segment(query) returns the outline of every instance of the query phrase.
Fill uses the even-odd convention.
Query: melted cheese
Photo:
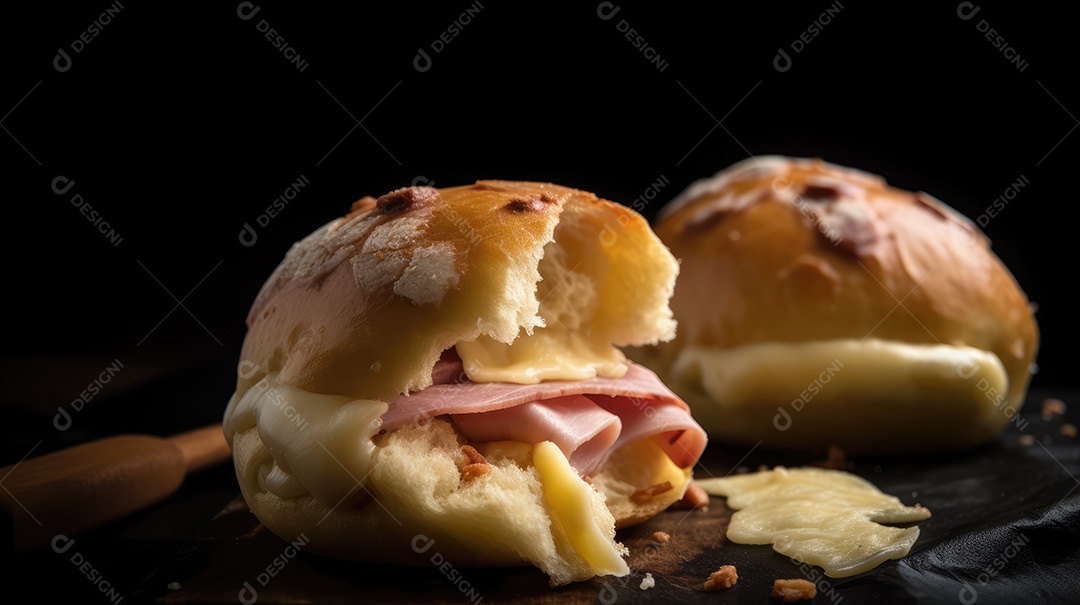
[[[544,494],[549,506],[553,526],[560,528],[577,554],[587,562],[596,575],[611,575],[622,576],[629,574],[629,568],[623,557],[627,550],[613,540],[614,528],[607,532],[597,525],[592,512],[593,506],[594,490],[577,475],[558,446],[546,440],[533,447],[533,464],[540,474]]]
[[[239,397],[234,396],[226,411],[224,422],[225,433],[230,436],[256,426],[261,440],[273,458],[273,464],[259,469],[260,486],[266,491],[282,498],[290,498],[309,493],[322,504],[333,508],[346,498],[359,492],[368,472],[376,447],[371,438],[380,430],[380,418],[388,406],[384,402],[310,393],[297,388],[277,383],[274,376],[269,376]]]
[[[1007,392],[1008,379],[1003,365],[995,354],[981,349],[944,345],[920,345],[872,339],[861,341],[851,339],[797,343],[765,343],[745,345],[729,349],[710,349],[690,347],[681,352],[673,367],[675,374],[683,376],[698,375],[703,389],[721,406],[731,409],[752,405],[761,400],[788,401],[806,390],[819,403],[829,398],[870,399],[887,392],[898,399],[915,401],[926,394],[947,390],[967,393],[979,400],[985,399],[982,392],[992,388],[1001,393]]]
[[[574,334],[557,325],[535,329],[531,335],[523,333],[509,346],[484,336],[474,341],[457,343],[456,350],[462,360],[465,373],[474,382],[508,382],[520,384],[535,384],[545,380],[580,380],[601,376],[620,379],[626,372],[625,356],[608,342],[592,341],[583,333]]]
[[[739,544],[772,544],[775,550],[796,560],[820,566],[830,577],[847,577],[868,571],[889,559],[898,559],[909,552],[920,534],[917,527],[900,528],[880,525],[918,522],[930,517],[930,511],[922,506],[905,506],[894,496],[882,493],[871,483],[855,475],[843,471],[814,468],[790,469],[778,466],[774,470],[714,479],[697,480],[698,484],[710,494],[727,497],[728,506],[737,511],[732,515],[727,532],[728,539]]]

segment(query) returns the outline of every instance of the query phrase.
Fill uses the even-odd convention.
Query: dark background
[[[92,2],[66,7],[28,2],[5,8],[0,53],[5,83],[0,90],[0,158],[5,184],[3,384],[3,463],[122,430],[168,434],[219,420],[231,390],[248,308],[260,286],[293,242],[346,211],[353,200],[415,183],[449,186],[486,178],[554,181],[630,205],[656,183],[666,183],[642,212],[649,217],[686,186],[750,155],[814,156],[883,175],[895,186],[929,192],[982,224],[996,251],[1037,306],[1042,341],[1033,388],[1049,394],[1074,387],[1075,303],[1066,295],[1076,278],[1072,211],[1080,106],[1075,87],[1075,20],[1053,9],[946,2],[877,6],[852,3],[721,3],[709,9],[667,2],[652,6],[513,4],[483,0],[428,7],[403,2],[344,8],[289,6],[260,1],[253,19],[243,20],[234,1],[208,7],[174,3]],[[52,426],[57,407],[67,407],[117,359],[124,365],[63,432]],[[71,201],[77,193],[121,238],[116,246]],[[278,196],[301,177],[310,183],[276,215],[259,222]],[[301,57],[302,72],[258,28],[263,19]],[[71,46],[110,6],[120,12],[76,53]],[[979,29],[991,26],[1020,57],[1022,71]],[[666,67],[660,71],[621,30],[631,26]],[[1012,183],[1028,182],[993,218],[986,213]],[[53,67],[60,48],[72,59],[66,72]],[[432,59],[426,72],[413,67],[420,48]],[[52,190],[57,176],[75,182],[62,196]],[[773,64],[781,48],[792,58],[782,73]],[[250,247],[239,240],[246,223],[258,234]],[[454,34],[451,29],[470,8],[477,13]],[[432,46],[445,31],[450,39],[438,53]]]

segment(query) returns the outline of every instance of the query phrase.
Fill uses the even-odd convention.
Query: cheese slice
[[[710,494],[727,497],[728,506],[736,511],[732,516],[727,532],[728,539],[739,544],[772,544],[775,550],[798,561],[820,566],[829,577],[847,577],[870,570],[887,560],[900,558],[908,554],[920,534],[917,527],[892,527],[881,524],[907,524],[928,519],[931,511],[919,505],[905,507],[897,497],[880,492],[872,483],[845,471],[814,468],[787,468],[779,466],[772,470],[720,478],[697,480],[698,485]]]
[[[594,490],[578,476],[558,446],[546,440],[533,447],[533,465],[540,474],[544,495],[549,505],[554,534],[559,531],[564,534],[577,554],[586,561],[596,575],[607,575],[624,576],[629,574],[629,567],[623,558],[627,553],[627,549],[614,541],[614,527],[602,528],[597,525],[593,514]]]

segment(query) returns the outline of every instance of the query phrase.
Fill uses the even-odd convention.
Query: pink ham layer
[[[692,417],[686,403],[668,389],[653,372],[627,361],[628,370],[622,378],[597,378],[575,381],[550,381],[532,385],[463,382],[435,384],[421,391],[395,399],[382,418],[384,430],[432,417],[448,414],[465,437],[477,441],[511,440],[534,443],[547,440],[557,444],[581,475],[590,475],[600,468],[610,454],[622,445],[645,438],[663,436],[656,441],[680,468],[692,467],[705,449],[707,435]],[[436,367],[433,378],[460,377],[460,360],[442,359]]]

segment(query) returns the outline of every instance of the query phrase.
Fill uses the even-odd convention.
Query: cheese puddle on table
[[[727,505],[734,510],[727,532],[728,539],[739,544],[772,544],[775,550],[798,561],[820,566],[829,577],[847,577],[870,570],[887,560],[901,558],[909,552],[920,534],[917,527],[900,528],[881,524],[905,524],[924,520],[932,516],[928,509],[919,505],[905,506],[897,497],[883,493],[867,480],[845,471],[816,468],[778,468],[722,478],[694,480],[709,494],[727,497]]]

